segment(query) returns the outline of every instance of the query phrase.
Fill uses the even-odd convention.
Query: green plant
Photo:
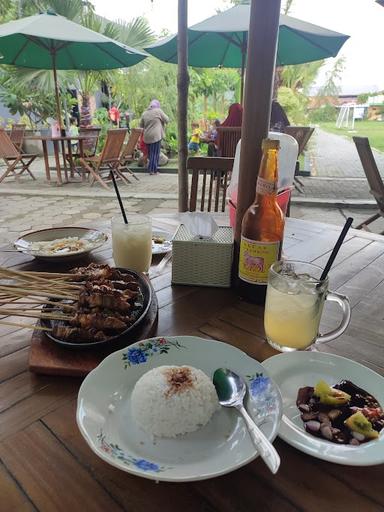
[[[110,127],[110,122],[108,112],[105,108],[98,108],[94,113],[92,120],[92,125],[100,126],[101,130],[99,135],[98,146],[97,151],[99,151],[103,148],[105,141],[107,132]]]
[[[168,127],[165,135],[165,139],[163,141],[163,146],[165,150],[168,155],[175,154],[177,154],[178,149],[177,132],[176,127],[176,123],[171,123],[171,126]]]
[[[25,116],[28,120],[28,125],[34,129],[37,125],[46,123],[47,118],[51,117],[55,117],[56,108],[53,94],[49,94],[32,83],[27,85],[21,81],[17,79],[17,75],[12,75],[12,69],[5,70],[0,78],[0,100],[10,111],[13,116],[18,113],[22,116]]]
[[[314,123],[329,122],[335,122],[337,117],[337,110],[335,106],[330,104],[325,104],[316,109],[310,111],[308,116],[310,121]]]

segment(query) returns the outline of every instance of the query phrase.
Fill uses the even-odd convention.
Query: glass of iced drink
[[[113,258],[116,266],[130,269],[139,272],[148,272],[151,263],[152,253],[152,229],[151,218],[145,215],[133,214],[127,214],[128,224],[125,224],[121,216],[112,218],[112,238]]]
[[[317,343],[330,341],[341,335],[346,329],[349,323],[351,314],[349,301],[347,297],[334,292],[328,291],[328,277],[321,280],[322,269],[315,265],[307,263],[294,261],[278,261],[271,266],[269,271],[264,318],[264,325],[268,343],[277,350],[284,352],[307,349]],[[325,300],[336,302],[342,308],[342,321],[337,328],[326,334],[319,334],[319,326]]]

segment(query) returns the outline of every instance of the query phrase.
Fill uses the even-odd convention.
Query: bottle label
[[[277,183],[275,182],[269,181],[261,177],[258,177],[257,181],[256,190],[257,193],[263,195],[269,195],[275,193],[277,190]]]
[[[239,278],[250,283],[260,285],[266,285],[268,278],[268,272],[271,265],[278,259],[281,242],[261,242],[249,239],[242,236],[241,238],[239,262]]]

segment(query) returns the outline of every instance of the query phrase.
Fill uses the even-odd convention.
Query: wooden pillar
[[[187,18],[188,0],[178,0],[178,34],[177,43],[178,65],[177,85],[178,91],[178,195],[179,199],[178,203],[180,212],[187,211],[188,207],[188,176],[186,163],[188,155],[187,140],[187,122],[189,77],[188,74],[188,41]]]
[[[255,194],[256,183],[261,157],[261,140],[267,136],[269,128],[270,114],[278,36],[280,6],[281,0],[251,0],[249,33],[245,79],[241,148],[237,210],[237,216],[235,234],[235,262],[238,261],[238,255],[241,233],[241,224],[244,213],[253,201]]]

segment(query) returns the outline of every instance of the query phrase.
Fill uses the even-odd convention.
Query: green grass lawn
[[[368,137],[372,147],[379,151],[384,152],[384,122],[376,121],[355,121],[354,130],[343,128],[336,128],[335,122],[329,122],[319,123],[320,127],[326,131],[339,135],[346,136],[350,138],[354,136],[359,136]]]

